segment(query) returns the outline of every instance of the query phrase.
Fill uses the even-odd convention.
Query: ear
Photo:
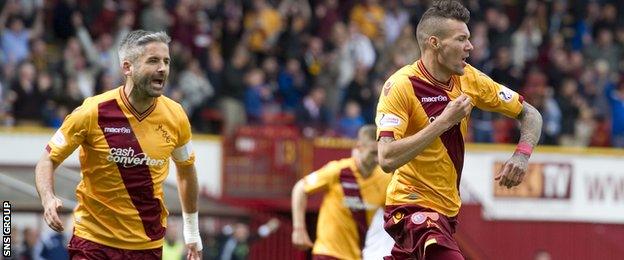
[[[132,65],[128,60],[124,60],[122,64],[122,71],[124,76],[131,76],[132,74]]]
[[[428,43],[430,44],[431,48],[435,50],[439,49],[440,45],[440,39],[438,37],[434,36],[430,36],[428,39]]]

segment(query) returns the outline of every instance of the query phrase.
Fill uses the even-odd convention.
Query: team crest
[[[430,219],[434,221],[436,221],[440,218],[439,217],[438,213],[434,212],[420,212],[412,214],[411,219],[411,220],[414,224],[419,225],[423,223],[428,219]]]
[[[419,225],[425,222],[426,218],[426,216],[422,213],[416,213],[411,216],[411,220],[414,224]]]
[[[404,217],[404,213],[400,211],[398,211],[394,213],[392,217],[393,217],[393,220],[395,224],[401,221]]]
[[[393,87],[394,83],[390,81],[386,82],[383,88],[383,90],[384,96],[387,96],[392,87]]]

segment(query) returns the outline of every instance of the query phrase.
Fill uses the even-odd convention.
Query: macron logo
[[[129,134],[131,133],[131,129],[126,127],[118,127],[120,128],[112,127],[105,127],[104,129],[104,133],[116,133]]]
[[[422,97],[421,100],[422,103],[439,102],[444,102],[448,101],[448,97],[440,95],[432,97]]]

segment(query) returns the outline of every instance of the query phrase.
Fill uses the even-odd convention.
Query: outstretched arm
[[[293,225],[292,242],[294,246],[300,249],[305,250],[313,246],[306,229],[305,220],[305,211],[307,203],[307,196],[304,189],[304,183],[303,178],[297,182],[293,188],[292,193],[292,209]]]
[[[518,118],[520,122],[520,139],[516,150],[512,156],[503,166],[499,172],[495,177],[495,180],[499,180],[499,185],[509,188],[519,185],[523,179],[528,167],[528,161],[533,149],[537,144],[540,138],[542,127],[542,117],[538,110],[526,102],[523,102],[523,108]]]
[[[36,186],[44,211],[44,219],[49,227],[58,232],[62,232],[64,228],[57,212],[58,208],[62,207],[62,201],[54,195],[54,170],[59,166],[51,160],[47,151],[44,151],[35,168],[35,180]]]

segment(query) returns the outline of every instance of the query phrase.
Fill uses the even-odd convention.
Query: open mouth
[[[162,85],[164,81],[163,79],[154,79],[153,78],[152,83],[160,85]]]

